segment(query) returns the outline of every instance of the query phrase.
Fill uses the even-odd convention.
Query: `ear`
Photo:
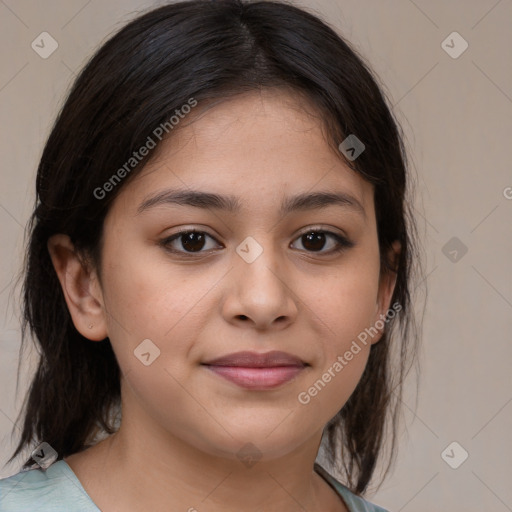
[[[374,319],[374,326],[379,332],[373,338],[371,343],[375,344],[382,338],[386,325],[386,315],[391,307],[391,301],[396,283],[397,274],[395,270],[390,270],[382,268],[379,280],[379,287],[376,305],[376,311]],[[396,239],[392,244],[387,256],[392,268],[396,270],[401,248],[400,242]],[[394,312],[400,310],[393,308]]]
[[[47,245],[51,259],[61,285],[66,302],[75,327],[85,337],[94,341],[101,341],[108,336],[101,288],[95,271],[83,262],[75,250],[69,236],[61,234],[56,234],[49,238]]]

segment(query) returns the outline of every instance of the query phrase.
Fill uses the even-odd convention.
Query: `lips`
[[[280,367],[287,366],[294,366],[301,367],[307,365],[301,359],[289,353],[278,351],[273,351],[265,353],[260,353],[246,351],[230,354],[202,363],[211,366],[226,366],[235,367],[258,368]]]
[[[209,370],[215,374],[243,388],[253,390],[269,390],[280,386],[298,376],[309,365],[296,356],[288,353],[277,351],[273,351],[262,354],[253,352],[240,352],[227,355],[202,363]]]

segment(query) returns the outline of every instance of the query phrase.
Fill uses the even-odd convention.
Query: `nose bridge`
[[[267,287],[282,289],[284,276],[279,276],[282,266],[279,262],[284,256],[279,254],[279,249],[273,246],[272,236],[267,233],[253,236],[249,236],[240,243],[236,249],[237,255],[243,261],[238,261],[237,264],[240,268],[239,277],[242,281],[248,281],[255,290],[262,286],[264,291]]]
[[[233,294],[229,302],[233,308],[229,308],[229,314],[239,316],[247,317],[257,324],[269,324],[277,318],[293,316],[296,311],[292,292],[287,283],[287,278],[283,270],[285,255],[279,253],[279,249],[273,246],[272,236],[268,233],[248,237],[242,241],[236,249],[238,260],[235,264],[234,283],[231,289]]]

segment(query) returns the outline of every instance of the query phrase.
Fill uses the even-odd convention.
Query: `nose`
[[[287,268],[282,258],[275,255],[273,251],[267,248],[268,243],[262,253],[253,261],[249,263],[236,253],[234,257],[234,267],[229,274],[228,283],[222,309],[224,317],[228,322],[249,325],[258,330],[277,329],[283,329],[295,321],[298,312],[297,301],[297,291],[294,286],[291,268]]]

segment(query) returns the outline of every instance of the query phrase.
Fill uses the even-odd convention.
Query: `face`
[[[122,370],[123,418],[208,453],[231,458],[249,441],[268,459],[284,455],[316,436],[347,401],[361,377],[372,345],[381,335],[367,336],[366,344],[357,340],[363,331],[375,325],[388,308],[393,285],[380,277],[379,251],[372,186],[347,167],[326,143],[318,120],[304,112],[304,103],[285,93],[267,90],[259,94],[249,94],[221,103],[191,122],[185,122],[140,174],[126,184],[114,202],[105,220],[101,280],[95,292],[102,311],[93,320],[97,340],[108,335]],[[226,366],[206,365],[216,359],[241,351],[262,354],[277,350],[297,359],[267,359],[268,368],[247,368],[250,360],[227,361]],[[198,192],[230,197],[232,210],[221,204],[183,197],[179,203],[172,200],[171,191]],[[330,200],[307,201],[307,197],[318,193],[331,194]]]

